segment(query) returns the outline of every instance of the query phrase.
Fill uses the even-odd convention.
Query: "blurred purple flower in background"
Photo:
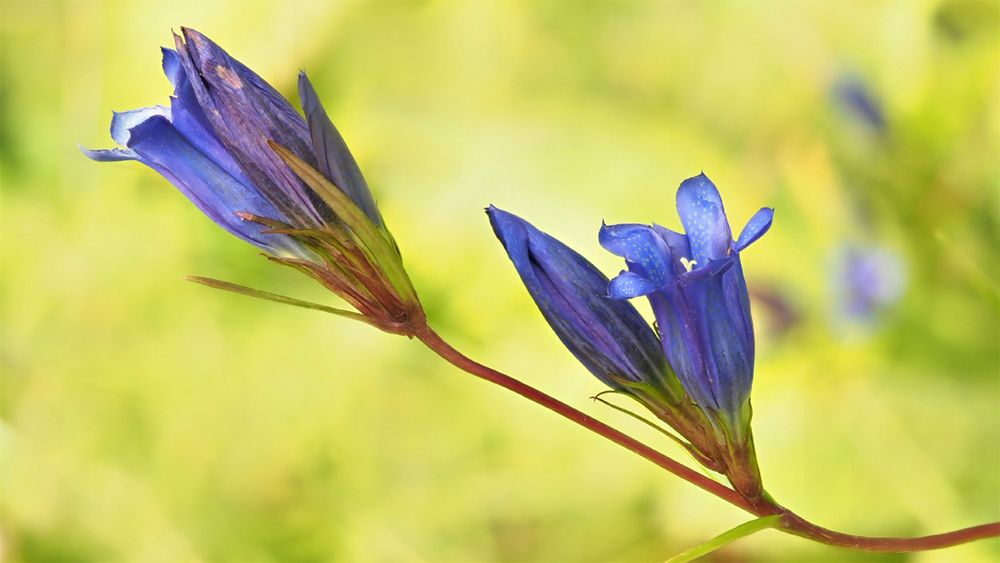
[[[832,95],[836,104],[855,120],[864,124],[872,130],[879,133],[885,132],[887,125],[887,121],[881,103],[871,90],[867,83],[857,76],[851,75],[844,75],[835,82],[832,88]]]
[[[835,309],[834,315],[838,323],[871,325],[878,321],[882,314],[899,301],[905,291],[907,283],[906,267],[901,256],[894,251],[884,247],[849,243],[839,249],[835,255],[831,283]]]

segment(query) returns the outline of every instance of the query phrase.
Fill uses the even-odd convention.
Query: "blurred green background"
[[[703,170],[721,187],[735,229],[762,204],[777,208],[775,227],[743,257],[755,304],[758,352],[754,398],[757,445],[766,486],[779,500],[816,522],[848,532],[881,535],[925,534],[1000,519],[1000,265],[997,252],[1000,175],[1000,5],[993,1],[609,3],[114,2],[2,0],[0,163],[2,167],[2,398],[0,402],[0,559],[15,561],[473,561],[660,561],[744,520],[745,514],[535,406],[459,372],[413,342],[328,316],[226,294],[184,282],[186,274],[207,275],[323,302],[335,302],[307,279],[266,263],[253,248],[217,229],[160,176],[136,163],[98,165],[83,158],[76,146],[107,147],[110,111],[166,102],[170,87],[161,74],[159,48],[181,24],[205,32],[291,98],[298,68],[306,69],[369,179],[435,326],[459,348],[682,458],[680,450],[639,424],[588,399],[602,387],[573,360],[544,323],[490,231],[481,209],[490,202],[523,215],[614,274],[621,265],[596,244],[599,222],[654,221],[678,227],[672,199],[678,182]],[[890,247],[906,265],[906,289],[900,301],[863,324],[842,321],[831,287],[831,262],[845,243]],[[1000,558],[998,540],[935,553],[887,556],[857,554],[767,531],[717,553],[715,561],[988,561]],[[863,82],[885,111],[886,128],[873,127],[830,92],[844,76]]]

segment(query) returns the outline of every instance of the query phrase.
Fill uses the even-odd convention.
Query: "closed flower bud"
[[[565,345],[582,364],[599,379],[612,388],[621,389],[623,381],[661,385],[668,389],[672,386],[663,379],[673,379],[656,336],[633,306],[627,302],[608,299],[606,293],[608,278],[577,252],[515,215],[492,206],[486,210],[495,233],[503,245],[526,287],[545,318]]]

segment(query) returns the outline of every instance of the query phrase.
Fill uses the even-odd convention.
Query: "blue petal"
[[[665,242],[649,225],[627,224],[610,225],[602,224],[599,234],[599,243],[607,250],[618,256],[625,258],[630,270],[647,280],[648,285],[654,290],[664,287],[674,275],[670,263],[671,258],[670,251]]]
[[[319,170],[356,203],[377,226],[381,226],[383,221],[370,190],[343,138],[329,119],[313,87],[304,72],[300,72],[298,84],[300,98],[307,120],[311,137],[313,151],[317,159]]]
[[[697,268],[702,267],[711,260],[721,259],[729,253],[732,244],[731,233],[719,192],[709,178],[703,174],[685,180],[678,189],[676,198],[678,212],[686,232]]]
[[[234,178],[245,184],[251,184],[243,170],[230,152],[223,145],[217,137],[213,127],[206,116],[195,94],[192,83],[182,69],[171,79],[175,86],[174,94],[171,98],[171,121],[176,129],[190,142]],[[180,60],[176,52],[169,50],[164,54],[171,53],[176,59],[179,66]],[[292,205],[284,197],[285,206]]]
[[[164,116],[169,118],[170,110],[162,106],[154,106],[121,112],[114,112],[110,128],[112,139],[122,146],[126,146],[129,140],[131,129],[151,117],[156,116]],[[85,156],[95,161],[108,162],[131,160],[139,160],[138,155],[130,149],[124,148],[100,149],[93,150],[80,147]]]
[[[718,387],[717,396],[722,410],[728,415],[733,423],[737,423],[752,387],[755,350],[754,334],[748,293],[741,265],[736,257],[734,266],[723,270],[719,275],[708,282],[712,287],[706,293],[707,336],[712,352],[714,367],[718,374]]]
[[[687,236],[654,223],[652,226],[653,230],[664,240],[670,252],[673,271],[677,276],[686,273],[687,269],[683,264],[682,259],[690,259],[692,256]]]
[[[137,160],[138,156],[133,150],[117,148],[109,149],[88,149],[81,146],[80,149],[87,157],[95,161],[106,162],[133,160]]]
[[[245,65],[233,58],[217,44],[201,33],[190,28],[182,28],[182,33],[186,41],[184,51],[195,64],[206,84],[215,90],[216,100],[232,103],[252,102],[255,109],[261,111],[273,122],[268,125],[279,125],[279,131],[304,148],[309,139],[307,126],[304,120],[278,91]],[[189,72],[187,78],[192,78]]]
[[[177,87],[180,80],[183,76],[183,71],[178,53],[171,49],[165,48],[161,48],[162,58],[162,67],[164,72],[171,84]]]
[[[153,106],[120,112],[114,112],[110,129],[112,139],[120,145],[127,146],[129,141],[129,131],[134,127],[154,116],[162,116],[170,118],[170,109],[162,106]]]
[[[736,251],[741,251],[765,234],[769,229],[772,223],[774,211],[773,208],[762,208],[752,216],[743,229],[735,245]]]
[[[629,271],[622,271],[618,276],[612,279],[608,287],[608,296],[615,299],[629,299],[650,294],[656,291],[660,288],[644,277]]]
[[[285,147],[311,166],[316,166],[306,122],[275,90],[249,69],[232,58],[220,47],[203,35],[191,29],[183,28],[184,40],[175,37],[175,45],[182,67],[197,100],[218,139],[247,175],[251,182],[265,193],[295,225],[305,227],[318,226],[335,220],[335,214],[305,186],[268,145],[269,139]]]
[[[272,252],[285,250],[301,255],[298,245],[286,237],[262,234],[264,228],[258,224],[241,220],[235,212],[242,211],[283,221],[281,214],[251,186],[243,184],[232,177],[185,139],[164,116],[155,116],[132,128],[130,133],[129,146],[138,156],[139,160],[154,169],[170,181],[204,213],[214,221],[235,235]]]
[[[743,404],[749,395],[752,382],[754,354],[754,338],[747,291],[738,257],[734,255],[724,260],[712,262],[707,266],[680,278],[681,283],[673,284],[660,294],[667,300],[667,306],[654,307],[669,361],[688,393],[703,407],[723,413],[732,425],[738,424]]]
[[[690,303],[682,287],[678,285],[650,296],[668,363],[674,371],[687,393],[704,410],[719,408],[715,392],[706,364],[708,352],[705,348],[699,331],[700,311]]]
[[[496,235],[502,243],[526,287],[545,318],[567,348],[591,372],[610,387],[622,388],[616,377],[623,377],[633,381],[658,382],[668,373],[662,348],[656,336],[642,317],[628,301],[607,298],[608,279],[588,261],[570,248],[516,216],[491,206],[487,212]]]

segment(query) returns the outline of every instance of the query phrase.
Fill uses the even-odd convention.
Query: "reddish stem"
[[[909,552],[939,549],[983,539],[1000,537],[1000,522],[988,523],[938,534],[908,538],[858,536],[830,530],[807,521],[787,509],[783,509],[782,529],[788,532],[811,540],[830,545],[869,551],[886,552]]]
[[[894,538],[855,536],[827,529],[807,521],[786,508],[767,500],[751,503],[735,491],[703,475],[648,446],[527,384],[477,362],[457,351],[425,324],[414,330],[413,335],[444,359],[466,372],[507,389],[556,413],[588,429],[635,453],[667,471],[736,506],[757,516],[782,514],[780,530],[828,545],[871,551],[892,552],[922,551],[943,548],[982,539],[1000,537],[1000,521],[938,534],[911,538]]]
[[[733,490],[705,476],[625,434],[553,397],[514,378],[479,363],[457,351],[428,326],[426,325],[414,331],[414,335],[441,357],[466,372],[501,386],[558,414],[602,436],[650,461],[658,466],[744,510],[752,511],[750,504]]]

